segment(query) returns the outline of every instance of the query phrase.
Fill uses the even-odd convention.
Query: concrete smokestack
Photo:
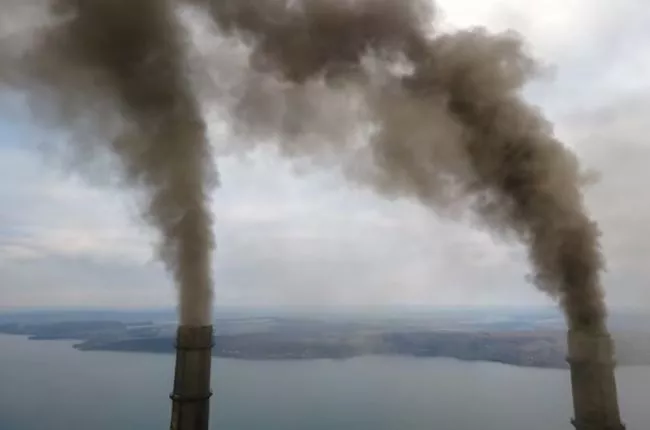
[[[621,421],[618,404],[616,386],[614,373],[615,363],[613,356],[614,348],[610,335],[604,332],[581,330],[569,330],[567,335],[568,349],[568,361],[570,365],[574,412],[575,416],[572,423],[577,430],[624,430],[625,428]]]
[[[170,430],[207,430],[209,426],[209,400],[212,394],[210,387],[211,359],[211,351],[213,344],[213,326],[186,326],[180,325],[177,331],[175,375],[173,391],[170,397],[172,401],[172,409]]]

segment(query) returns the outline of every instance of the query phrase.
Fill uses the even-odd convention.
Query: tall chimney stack
[[[172,408],[170,430],[208,430],[209,424],[209,400],[212,394],[210,387],[211,359],[211,351],[213,344],[213,326],[179,326],[177,332],[175,373],[173,391],[170,397],[172,401]]]
[[[614,370],[615,366],[613,342],[609,334],[603,331],[569,330],[567,335],[568,351],[568,361],[570,366],[573,402],[575,415],[572,423],[577,430],[624,430],[625,428],[621,421],[618,404]]]

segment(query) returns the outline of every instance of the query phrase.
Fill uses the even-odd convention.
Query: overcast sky
[[[403,304],[447,305],[532,305],[550,302],[525,281],[528,267],[520,247],[468,225],[445,220],[409,202],[388,202],[351,187],[328,171],[301,172],[271,154],[260,152],[246,158],[218,158],[222,184],[213,199],[218,245],[214,266],[217,301],[225,305],[380,305]],[[603,247],[609,264],[605,280],[608,303],[617,306],[650,306],[650,194],[644,189],[650,181],[650,42],[650,11],[645,0],[550,0],[539,2],[511,0],[446,0],[441,5],[448,27],[484,25],[497,30],[513,28],[523,33],[536,56],[554,69],[553,78],[533,85],[527,95],[531,102],[539,104],[556,125],[556,133],[579,154],[585,166],[600,171],[600,182],[585,190],[589,209],[603,230]],[[22,114],[4,105],[0,110],[0,307],[157,307],[174,305],[174,288],[152,251],[155,233],[140,224],[131,197],[122,190],[88,185],[34,149],[34,144],[48,139]]]

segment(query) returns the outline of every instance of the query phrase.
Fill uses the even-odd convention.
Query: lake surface
[[[568,371],[522,368],[490,363],[473,363],[439,359],[393,358],[373,357],[338,361],[247,361],[215,359],[213,373],[212,429],[241,430],[474,430],[569,430],[572,412]],[[154,354],[82,351],[74,350],[70,341],[30,341],[23,337],[0,335],[0,430],[63,430],[168,429],[174,356]],[[618,380],[622,413],[629,430],[647,429],[650,418],[650,367],[618,369]]]

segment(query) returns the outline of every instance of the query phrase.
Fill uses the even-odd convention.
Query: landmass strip
[[[551,368],[566,368],[565,333],[554,328],[532,330],[520,325],[497,329],[476,327],[428,330],[421,327],[396,327],[367,322],[330,322],[276,318],[224,320],[215,336],[214,356],[233,359],[266,360],[344,359],[367,355],[429,357],[440,357],[471,361],[488,361],[520,366]],[[155,324],[150,321],[129,322],[101,321],[69,321],[46,323],[8,323],[0,325],[0,333],[30,336],[33,340],[58,339],[79,340],[73,347],[83,351],[92,350],[174,353],[173,324]],[[650,353],[630,347],[639,345],[639,335],[629,333],[618,338],[619,363],[623,365],[650,364]],[[647,345],[648,336],[643,334]]]

